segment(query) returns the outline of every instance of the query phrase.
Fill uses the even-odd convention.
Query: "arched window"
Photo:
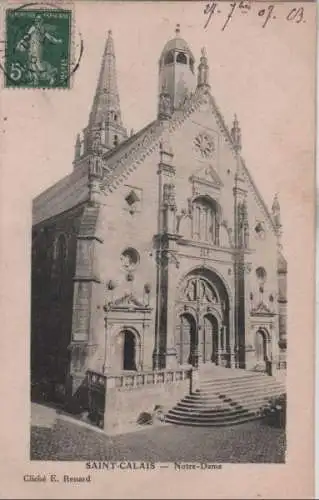
[[[192,237],[195,239],[209,242],[215,245],[219,245],[219,216],[217,204],[212,200],[205,197],[198,197],[193,201],[192,210]]]
[[[190,68],[192,72],[193,74],[194,72],[194,61],[191,57],[189,61]]]
[[[176,62],[182,64],[187,64],[187,58],[185,54],[181,52],[181,53],[178,54],[176,58]]]
[[[118,136],[116,135],[114,135],[114,145],[115,147],[118,146],[119,141],[118,140]]]
[[[175,52],[171,51],[167,53],[165,57],[164,64],[166,65],[170,64],[174,62],[174,53]]]
[[[114,120],[116,123],[117,119],[117,114],[114,114]]]
[[[56,250],[55,254],[57,263],[64,262],[66,258],[67,254],[67,246],[66,237],[64,234],[60,234],[57,240],[56,245]]]

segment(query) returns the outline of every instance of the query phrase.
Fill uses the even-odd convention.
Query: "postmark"
[[[71,61],[72,11],[68,9],[43,8],[35,4],[33,8],[7,9],[5,18],[6,38],[6,43],[4,67],[5,73],[5,87],[18,88],[43,88],[50,89],[59,88],[64,89],[70,86]]]

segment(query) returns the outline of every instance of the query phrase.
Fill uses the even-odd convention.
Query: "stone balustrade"
[[[89,384],[89,387],[97,389],[99,388],[106,391],[113,389],[132,389],[144,386],[147,386],[159,384],[168,384],[190,379],[191,375],[192,369],[187,367],[188,368],[166,369],[154,371],[145,371],[114,374],[103,374],[91,370],[87,372]]]

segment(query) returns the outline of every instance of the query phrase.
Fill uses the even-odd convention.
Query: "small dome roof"
[[[178,24],[175,31],[176,35],[173,39],[172,39],[167,42],[164,47],[161,54],[161,60],[169,51],[174,50],[186,52],[191,56],[194,61],[194,57],[187,43],[184,39],[180,37],[180,29]]]
[[[285,258],[281,252],[280,252],[278,257],[277,266],[278,271],[282,273],[287,273],[287,262]]]

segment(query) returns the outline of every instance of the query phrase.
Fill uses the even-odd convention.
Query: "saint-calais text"
[[[222,469],[222,464],[200,463],[195,463],[175,462],[172,464],[167,464],[164,466],[160,464],[156,464],[152,462],[137,462],[123,461],[119,462],[107,461],[90,461],[85,463],[86,469],[95,470],[114,470],[118,469],[125,470],[142,470],[149,471],[154,470],[157,468],[173,468],[177,471],[202,470],[218,470]]]
[[[125,470],[138,470],[151,471],[157,469],[170,468],[176,471],[207,470],[222,470],[222,464],[215,464],[203,462],[201,463],[196,463],[176,462],[163,465],[152,462],[120,461],[121,462],[109,461],[87,461],[85,464],[85,468],[91,471],[104,470],[104,471]],[[51,482],[52,483],[59,483],[61,482],[70,484],[89,483],[91,482],[91,475],[78,475],[73,476],[66,474],[61,475],[53,474],[37,474],[26,474],[22,477],[24,482],[41,483]]]
[[[123,461],[119,462],[111,461],[90,461],[85,464],[86,469],[95,470],[113,470],[117,469],[128,470],[155,470],[155,463],[151,462],[139,462]]]

